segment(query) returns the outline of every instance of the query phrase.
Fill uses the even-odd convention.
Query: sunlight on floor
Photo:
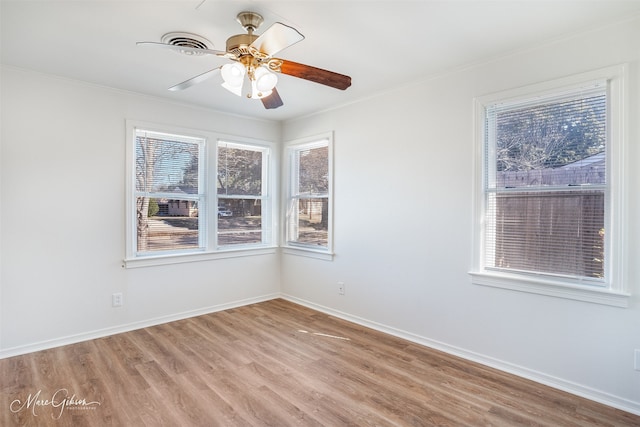
[[[298,330],[298,332],[303,333],[307,333],[307,334],[311,333],[313,335],[332,338],[343,340],[350,341],[350,338],[343,337],[327,334],[316,332],[309,332],[305,330]]]

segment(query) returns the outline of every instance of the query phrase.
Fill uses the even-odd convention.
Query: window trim
[[[626,287],[626,203],[625,197],[627,184],[625,178],[628,105],[626,85],[628,69],[626,63],[558,79],[474,98],[474,158],[473,181],[473,246],[471,274],[472,284],[621,307],[627,307],[630,295]],[[605,197],[605,219],[606,237],[605,286],[591,286],[538,275],[534,273],[523,274],[491,270],[484,267],[485,245],[484,219],[486,210],[484,180],[486,150],[485,143],[485,124],[486,106],[499,102],[511,102],[515,100],[550,95],[568,90],[577,89],[597,80],[606,80],[608,101],[607,187]]]
[[[334,138],[333,131],[319,134],[289,141],[283,144],[283,173],[282,177],[283,197],[281,208],[283,213],[282,218],[281,245],[283,254],[288,254],[309,257],[328,261],[333,260],[333,239],[334,203],[333,199],[334,179],[333,155],[334,145]],[[288,241],[287,237],[288,217],[286,213],[290,198],[292,197],[292,172],[291,157],[293,152],[304,148],[305,146],[312,147],[325,140],[327,141],[328,153],[329,182],[328,189],[328,221],[327,248],[322,248],[302,243],[293,243]]]
[[[278,198],[273,179],[277,170],[276,144],[268,141],[213,132],[135,120],[126,120],[125,187],[125,255],[122,262],[122,268],[134,268],[211,260],[256,255],[273,254],[277,253],[277,204],[272,202]],[[205,187],[204,191],[209,219],[204,221],[203,233],[202,237],[206,244],[205,248],[187,252],[183,251],[177,252],[166,251],[142,255],[136,255],[134,232],[136,232],[135,193],[135,152],[136,128],[150,131],[204,139],[204,161],[200,167],[204,168],[203,177]],[[271,241],[258,244],[219,247],[211,242],[217,242],[217,215],[210,215],[216,212],[218,200],[216,183],[217,149],[218,141],[254,146],[268,151],[265,157],[268,163],[266,176],[268,193],[267,197],[271,199],[268,225],[271,229]]]

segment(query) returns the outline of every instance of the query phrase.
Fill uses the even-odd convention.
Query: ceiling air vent
[[[172,32],[164,35],[161,40],[164,43],[180,47],[186,47],[196,49],[212,49],[213,47],[212,43],[203,37],[195,34],[183,32]],[[204,53],[195,52],[188,50],[181,50],[182,53],[186,55],[195,56],[203,55]]]

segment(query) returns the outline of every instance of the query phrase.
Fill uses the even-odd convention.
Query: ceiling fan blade
[[[233,54],[223,51],[214,50],[210,49],[198,48],[193,48],[185,46],[178,46],[165,43],[155,42],[137,42],[136,45],[138,46],[153,47],[159,47],[171,49],[180,52],[189,54],[190,53],[195,55],[198,54],[206,54],[218,56],[222,57],[235,58]]]
[[[261,100],[263,104],[266,109],[274,109],[279,107],[283,105],[283,102],[279,94],[276,89],[277,88],[272,88],[272,92],[269,96],[262,98],[261,99]]]
[[[178,91],[183,90],[208,79],[214,76],[216,72],[222,68],[218,67],[191,78],[183,82],[173,86],[167,90],[174,91]]]
[[[317,83],[329,86],[337,89],[344,90],[351,86],[351,77],[341,74],[318,68],[286,60],[282,60],[280,68],[281,73],[308,80]]]
[[[284,49],[304,39],[304,36],[294,28],[284,24],[277,22],[272,25],[255,40],[253,42],[250,46],[255,49],[264,54],[271,56]]]

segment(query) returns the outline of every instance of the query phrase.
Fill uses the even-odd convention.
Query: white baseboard
[[[281,298],[300,305],[376,330],[422,345],[475,362],[567,392],[581,397],[640,416],[640,403],[632,401],[556,377],[470,351],[438,341],[355,316],[301,299],[290,295],[282,294]]]
[[[20,346],[0,350],[0,359],[6,358],[76,343],[104,337],[143,328],[211,313],[230,309],[278,298],[280,297],[280,293],[274,293],[257,297],[234,301],[226,303],[202,308],[146,320],[88,332]]]

